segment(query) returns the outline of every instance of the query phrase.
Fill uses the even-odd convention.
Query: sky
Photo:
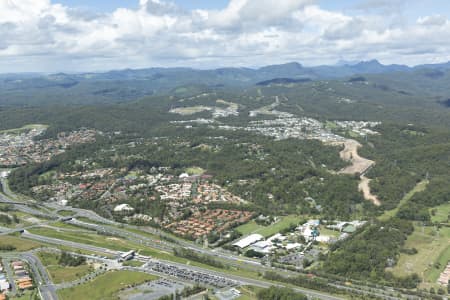
[[[214,0],[0,0],[0,73],[13,72],[68,72],[101,71],[114,69],[181,66],[204,69],[222,67],[255,67],[296,61],[309,66],[377,59],[385,64],[403,64],[412,65],[450,61],[450,1],[446,0]]]

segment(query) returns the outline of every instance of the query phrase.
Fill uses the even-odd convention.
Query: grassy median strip
[[[24,239],[14,236],[8,235],[4,235],[0,237],[0,249],[9,246],[15,248],[10,250],[19,251],[26,251],[34,249],[39,247],[43,245],[44,244],[40,243],[26,239]]]

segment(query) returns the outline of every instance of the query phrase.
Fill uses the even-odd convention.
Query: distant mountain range
[[[16,79],[27,79],[40,77],[58,81],[70,79],[75,80],[134,80],[138,79],[149,80],[157,80],[163,77],[176,77],[189,74],[195,74],[200,77],[205,76],[212,76],[216,79],[233,79],[238,82],[258,82],[258,79],[264,79],[269,80],[277,77],[308,78],[313,79],[336,78],[360,74],[375,74],[397,72],[404,72],[413,71],[419,69],[432,69],[445,70],[450,69],[450,62],[437,64],[425,64],[412,67],[397,64],[385,65],[381,64],[378,60],[369,60],[371,61],[351,62],[341,62],[335,65],[324,65],[320,66],[306,67],[299,63],[293,62],[277,65],[270,65],[255,69],[251,68],[222,68],[206,70],[187,68],[155,68],[114,70],[105,72],[72,73],[61,73],[46,75],[39,73],[22,73],[0,74],[0,80]]]
[[[114,70],[106,72],[69,74],[64,73],[48,74],[27,73],[23,74],[0,74],[0,106],[17,103],[32,105],[35,100],[40,103],[44,101],[63,103],[65,99],[70,99],[70,103],[102,103],[127,101],[137,99],[145,96],[172,93],[178,88],[186,86],[201,86],[202,89],[206,88],[217,89],[230,87],[237,88],[244,88],[258,84],[263,85],[297,83],[318,80],[328,80],[375,74],[388,74],[401,72],[410,74],[419,73],[432,79],[443,77],[450,68],[450,62],[441,64],[423,65],[412,67],[404,65],[384,65],[375,60],[353,63],[347,63],[330,66],[323,66],[307,67],[295,62],[278,65],[265,66],[257,69],[245,68],[222,68],[210,70],[200,70],[188,68],[159,68]]]

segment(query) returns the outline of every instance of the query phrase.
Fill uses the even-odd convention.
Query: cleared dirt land
[[[363,146],[355,140],[348,139],[343,142],[344,148],[340,153],[341,159],[351,162],[351,165],[348,166],[339,171],[340,174],[362,174],[375,164],[375,162],[371,160],[361,157],[358,153],[358,149]],[[358,187],[360,191],[362,191],[365,199],[370,201],[377,206],[382,205],[377,196],[371,193],[369,184],[371,180],[363,175],[360,176],[361,180]]]
[[[358,189],[363,192],[364,198],[367,200],[371,201],[374,205],[378,206],[382,205],[381,204],[380,200],[376,196],[371,193],[370,186],[369,186],[371,179],[368,178],[364,176],[361,176],[360,178],[361,180],[358,186]]]
[[[363,147],[360,143],[354,140],[348,139],[344,143],[344,149],[340,152],[340,156],[343,160],[352,162],[352,164],[342,169],[339,173],[344,174],[354,174],[359,173],[361,174],[368,170],[375,162],[359,156],[358,152],[358,148]]]

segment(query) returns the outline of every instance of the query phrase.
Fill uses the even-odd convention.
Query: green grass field
[[[67,210],[59,210],[58,213],[59,215],[66,216],[73,216],[75,213],[73,211]]]
[[[26,125],[20,128],[16,128],[4,130],[0,130],[0,134],[18,134],[28,130],[35,129],[45,128],[49,127],[47,125],[37,124],[28,124],[30,125]]]
[[[132,228],[127,227],[125,228],[121,228],[122,230],[138,234],[152,239],[156,239],[158,240],[161,238],[158,236],[143,230]]]
[[[140,254],[181,263],[192,263],[187,260],[173,255],[173,253],[166,252],[149,247],[141,245],[119,238],[100,235],[93,233],[87,233],[63,231],[57,231],[50,228],[32,228],[29,232],[36,234],[53,238],[75,242],[120,251],[138,250]]]
[[[246,224],[241,225],[235,229],[243,235],[248,235],[258,230],[260,230],[264,228],[264,226],[259,225],[253,220],[251,221],[246,223]]]
[[[442,227],[439,232],[433,227],[426,227],[416,226],[414,231],[408,238],[405,244],[405,248],[415,248],[419,251],[416,255],[401,254],[397,264],[391,271],[398,276],[403,276],[415,273],[424,278],[423,286],[428,286],[436,284],[436,280],[445,267],[450,257],[450,228],[446,227]],[[440,268],[435,268],[434,266],[436,262],[440,262]]]
[[[50,266],[46,267],[47,270],[54,283],[58,284],[58,283],[74,281],[94,271],[92,267],[86,264],[78,266],[72,267],[54,266]]]
[[[185,172],[191,175],[200,175],[204,174],[205,170],[199,167],[189,167],[191,168],[187,168],[186,167]]]
[[[79,278],[92,272],[93,268],[87,264],[83,264],[79,266],[74,267],[62,266],[58,263],[59,258],[59,254],[48,252],[39,252],[38,256],[41,261],[46,268],[51,278],[54,283],[69,282],[73,281]]]
[[[49,181],[56,177],[57,173],[56,171],[52,170],[53,171],[48,171],[40,175],[39,178],[41,180]]]
[[[1,236],[0,239],[0,245],[10,245],[16,247],[15,251],[26,251],[37,248],[43,245],[43,244],[29,240],[20,238],[15,236],[11,236],[7,235],[8,236]]]
[[[436,264],[437,262],[437,267],[432,267],[428,269],[425,273],[425,277],[427,281],[431,282],[435,282],[439,278],[440,274],[445,268],[450,260],[450,247],[449,238],[450,236],[447,236],[447,247],[440,253],[435,262]]]
[[[114,272],[109,272],[102,275],[87,283],[75,287],[59,290],[58,293],[59,298],[63,300],[72,300],[84,299],[88,296],[90,300],[117,299],[117,294],[120,290],[128,287],[128,286],[141,284],[147,281],[156,280],[158,277],[144,273],[128,271],[116,271]]]
[[[113,250],[122,251],[127,251],[133,249],[138,249],[138,246],[122,239],[100,235],[93,233],[86,233],[63,231],[64,230],[58,231],[48,228],[35,228],[28,230],[32,233],[49,237],[81,243],[101,247],[108,248]]]
[[[400,207],[406,204],[413,196],[415,194],[418,192],[424,191],[429,182],[425,180],[420,182],[417,185],[403,197],[397,206],[397,207],[391,210],[385,211],[384,214],[379,217],[379,220],[384,221],[388,220],[396,215]]]
[[[95,221],[96,220],[92,220],[88,218],[80,216],[81,217],[77,217],[77,220],[88,223],[99,224],[104,225],[104,223]]]
[[[123,262],[124,267],[125,266],[140,267],[145,264],[144,263],[144,262],[134,260],[131,260]]]
[[[23,292],[19,295],[13,297],[9,297],[8,299],[13,300],[26,300],[39,299],[38,293],[36,289],[32,289],[34,290],[28,290]]]
[[[341,233],[335,230],[333,230],[329,229],[324,226],[321,226],[319,227],[320,235],[336,237],[337,239]]]
[[[44,266],[57,265],[58,263],[59,256],[58,254],[44,251],[41,251],[37,253],[37,255],[41,261]]]
[[[268,226],[263,226],[256,224],[253,220],[236,228],[236,230],[245,236],[253,233],[257,233],[262,235],[265,237],[269,237],[287,228],[292,224],[299,225],[297,224],[305,219],[301,216],[291,215],[280,218],[282,219],[273,224]]]
[[[78,253],[87,255],[91,255],[104,256],[114,260],[115,256],[109,253],[97,252],[93,251],[89,251],[81,249],[66,246],[58,245],[52,245],[50,246],[55,247],[63,251]]]
[[[325,127],[328,129],[334,130],[332,129],[337,129],[340,127],[334,122],[330,121],[326,121],[325,123]]]
[[[194,114],[205,111],[209,111],[213,109],[210,107],[199,105],[200,106],[184,107],[176,108],[171,110],[170,112],[185,116]]]
[[[253,286],[243,286],[238,289],[242,294],[241,295],[237,300],[257,300],[257,294],[261,289],[261,288]]]
[[[87,228],[82,227],[78,227],[78,226],[63,222],[55,222],[50,224],[49,225],[49,226],[54,227],[65,229],[76,230],[80,231],[84,231],[89,232],[89,231],[94,232],[94,230]]]
[[[450,203],[449,203],[438,206],[432,209],[430,209],[430,214],[432,210],[435,210],[435,215],[431,214],[431,218],[432,222],[445,223],[449,223],[450,207]]]

